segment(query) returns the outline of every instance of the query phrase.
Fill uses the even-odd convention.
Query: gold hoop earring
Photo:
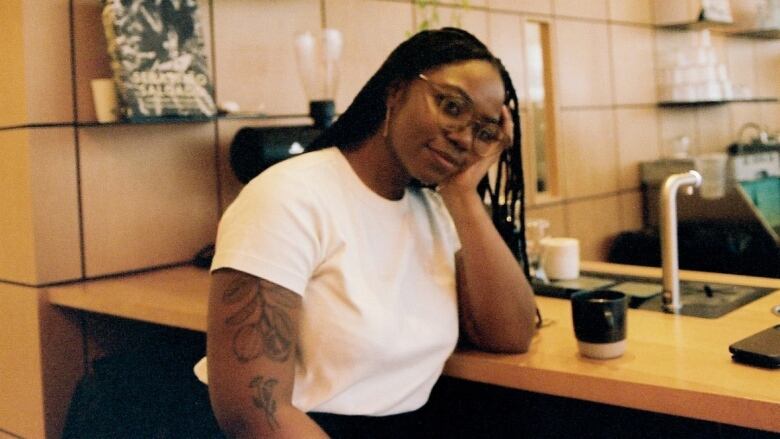
[[[386,116],[382,135],[384,136],[382,137],[387,137],[388,135],[389,126],[389,122],[391,111],[390,107],[387,107]]]

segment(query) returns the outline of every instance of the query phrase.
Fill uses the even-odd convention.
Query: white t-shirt
[[[292,158],[271,167],[249,183],[226,211],[220,223],[212,271],[226,266],[271,281],[304,297],[292,404],[301,410],[354,415],[387,415],[415,410],[425,403],[458,339],[458,321],[454,255],[460,244],[451,219],[439,195],[428,189],[407,189],[403,198],[395,202],[378,196],[361,181],[339,149],[329,148]],[[195,368],[200,378],[205,379],[204,361]]]

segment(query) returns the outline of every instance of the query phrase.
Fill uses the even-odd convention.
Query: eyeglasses
[[[431,92],[432,103],[435,107],[434,113],[438,124],[443,130],[450,132],[458,132],[470,126],[472,130],[472,140],[471,149],[478,155],[482,157],[488,156],[504,146],[508,137],[498,122],[478,120],[479,115],[475,112],[473,100],[464,92],[455,87],[437,83],[431,80],[422,73],[417,76],[428,85]]]

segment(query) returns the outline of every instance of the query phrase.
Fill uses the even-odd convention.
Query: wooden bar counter
[[[609,360],[592,360],[579,356],[573,332],[569,301],[539,296],[538,305],[548,323],[535,337],[528,353],[517,355],[504,355],[470,351],[457,351],[445,366],[445,374],[454,377],[511,388],[776,432],[780,432],[780,370],[770,370],[733,363],[728,352],[729,344],[780,322],[780,317],[771,313],[771,307],[780,304],[780,279],[772,279],[682,271],[681,279],[776,288],[774,292],[717,319],[707,319],[631,309],[628,316],[628,349],[621,358]],[[209,277],[207,270],[190,267],[180,267],[47,288],[48,301],[54,305],[199,331],[205,331]],[[582,268],[591,272],[660,277],[660,269],[584,261]]]

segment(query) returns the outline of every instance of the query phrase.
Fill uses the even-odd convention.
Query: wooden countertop
[[[553,321],[536,335],[528,353],[517,355],[492,354],[474,351],[458,351],[447,361],[445,375],[512,388],[760,429],[780,432],[780,370],[767,370],[733,363],[728,352],[729,344],[780,322],[780,318],[770,312],[771,306],[780,305],[780,279],[771,279],[684,271],[680,273],[683,279],[778,288],[774,292],[718,319],[706,319],[631,309],[628,318],[628,347],[625,356],[611,360],[589,360],[578,355],[571,322],[570,306],[567,300],[539,297],[538,303],[545,318]],[[71,308],[195,330],[205,331],[209,277],[208,271],[192,267],[180,267],[132,275],[46,288],[50,303]],[[608,273],[660,277],[660,269],[584,261],[582,269]]]

